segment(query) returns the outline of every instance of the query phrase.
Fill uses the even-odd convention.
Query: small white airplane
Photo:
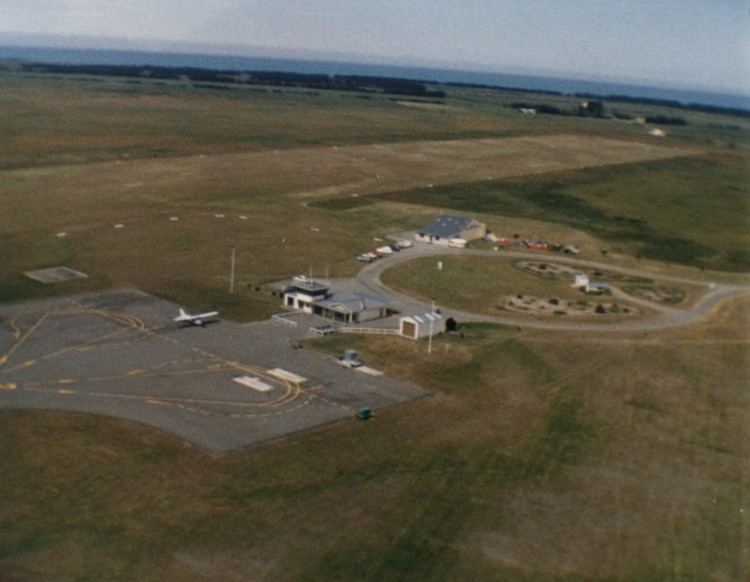
[[[218,312],[216,311],[197,314],[188,314],[183,308],[179,308],[179,315],[173,319],[174,322],[179,323],[186,323],[198,326],[205,327],[208,321],[218,316]]]

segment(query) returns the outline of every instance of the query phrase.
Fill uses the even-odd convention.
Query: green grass
[[[516,268],[511,260],[498,257],[468,256],[442,256],[414,260],[396,265],[383,273],[382,279],[387,285],[406,293],[428,299],[435,298],[438,304],[473,312],[486,313],[497,313],[496,304],[501,297],[520,294],[531,295],[544,299],[555,297],[574,301],[588,299],[581,292],[572,288],[569,281],[543,278]],[[437,270],[437,261],[443,261],[443,270]]]
[[[645,257],[707,268],[740,271],[750,270],[750,239],[748,221],[750,199],[748,159],[743,156],[728,154],[648,162],[529,177],[521,179],[448,186],[385,194],[381,198],[457,210],[558,222],[583,230],[611,242],[629,247],[632,253]]]

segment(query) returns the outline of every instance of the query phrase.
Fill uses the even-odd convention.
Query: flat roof
[[[328,290],[330,288],[330,284],[324,281],[317,280],[303,276],[294,277],[290,283],[291,286],[301,290],[312,292],[319,292]]]
[[[315,300],[314,305],[319,306],[334,311],[345,313],[355,313],[371,309],[377,309],[387,307],[393,303],[385,297],[370,294],[350,293],[334,293],[325,299]]]

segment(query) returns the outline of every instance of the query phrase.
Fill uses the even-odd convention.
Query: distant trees
[[[446,97],[445,91],[428,87],[429,83],[425,81],[385,77],[356,75],[337,75],[315,74],[275,71],[247,71],[206,69],[190,67],[89,65],[25,64],[24,70],[53,73],[168,80],[187,80],[201,87],[214,89],[221,88],[215,84],[263,85],[360,92],[365,93],[381,93],[414,97],[442,99]]]
[[[592,100],[586,100],[579,103],[578,112],[579,116],[590,117],[604,117],[605,113],[605,106],[602,101]]]
[[[645,116],[645,122],[660,125],[678,125],[682,126],[687,125],[687,121],[683,118],[679,117],[672,117],[664,115],[656,115],[652,116]]]

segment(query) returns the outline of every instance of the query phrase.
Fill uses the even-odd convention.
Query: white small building
[[[432,329],[432,334],[437,335],[446,332],[446,319],[440,314],[435,312],[416,315],[400,317],[399,331],[400,335],[407,338],[415,340],[430,336],[430,329]]]
[[[312,306],[314,302],[326,298],[329,294],[329,284],[304,276],[298,276],[293,279],[291,284],[284,291],[284,306],[291,309],[309,313],[313,312]]]
[[[588,286],[590,281],[589,278],[586,274],[576,274],[575,277],[574,282],[572,286],[577,289],[584,289]]]
[[[602,281],[593,281],[585,274],[576,274],[574,282],[572,286],[588,294],[605,294],[610,292],[611,290],[609,283]]]
[[[584,291],[588,294],[594,294],[598,295],[605,294],[609,294],[611,291],[611,287],[609,283],[602,281],[592,281],[585,287]]]

